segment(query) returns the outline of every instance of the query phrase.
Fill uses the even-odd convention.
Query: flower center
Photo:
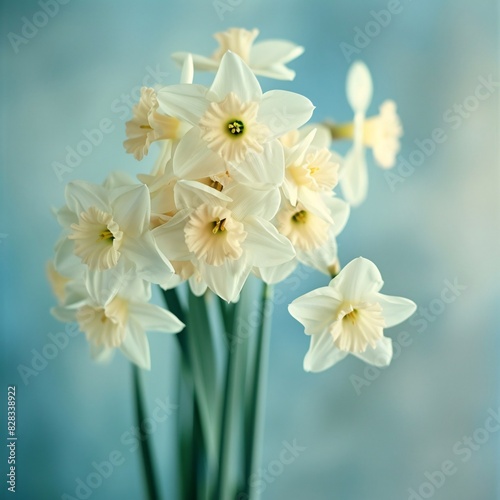
[[[375,347],[377,343],[383,336],[383,330],[385,323],[382,313],[382,307],[377,303],[372,303],[363,302],[355,304],[345,303],[339,307],[336,321],[331,325],[330,329],[335,345],[341,350],[356,353],[364,352],[368,346]]]
[[[289,205],[279,211],[277,215],[277,227],[280,232],[289,239],[296,249],[308,252],[316,249],[325,244],[328,239],[330,226],[329,223],[312,213],[306,210],[300,204],[296,207]]]
[[[219,266],[223,264],[226,260],[235,260],[240,258],[243,252],[242,243],[246,238],[247,234],[244,230],[243,224],[233,218],[231,211],[223,207],[215,207],[207,204],[203,204],[192,213],[184,229],[185,241],[188,248],[198,259],[205,262],[210,265]]]
[[[122,242],[123,234],[118,225],[113,219],[111,214],[102,211],[92,205],[87,211],[80,214],[78,224],[72,224],[71,228],[74,232],[67,237],[75,241],[74,253],[81,258],[83,263],[87,264],[91,270],[105,270],[114,267],[117,263],[120,256],[120,249]]]
[[[218,220],[213,222],[214,228],[213,226],[212,232],[213,234],[217,234],[220,230],[220,232],[225,231],[225,224],[227,219],[225,218],[223,219],[218,219]]]
[[[238,163],[242,162],[246,155],[251,152],[258,153],[263,153],[263,144],[267,139],[270,133],[267,126],[257,121],[259,106],[258,102],[241,102],[239,98],[235,93],[231,92],[222,101],[211,103],[200,120],[201,137],[206,141],[208,147],[218,154],[227,162]]]
[[[242,121],[239,120],[229,121],[228,126],[229,132],[233,135],[238,135],[243,133],[244,129],[244,125]]]
[[[292,215],[292,221],[299,224],[305,224],[307,220],[307,213],[305,210],[301,210]]]
[[[128,318],[128,311],[127,302],[119,297],[115,297],[110,303],[103,307],[86,305],[78,309],[76,315],[80,328],[85,334],[88,340],[97,346],[103,346],[109,348],[117,347],[121,345],[126,333],[126,326]]]

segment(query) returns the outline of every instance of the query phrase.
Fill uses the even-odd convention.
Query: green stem
[[[148,494],[148,500],[158,500],[159,498],[158,488],[154,470],[153,455],[148,434],[146,433],[144,437],[140,441],[140,446]],[[141,386],[139,369],[134,363],[132,366],[133,374],[133,378],[136,420],[139,429],[142,429],[142,424],[145,420],[144,404]]]
[[[190,356],[187,342],[188,330],[187,326],[176,335],[181,351],[181,373],[179,379],[179,391],[181,406],[177,422],[180,448],[179,452],[181,465],[182,487],[182,498],[186,500],[199,499],[199,471],[203,466],[205,454],[202,435],[198,402],[195,393],[194,384],[190,366]],[[167,307],[179,319],[186,324],[186,316],[175,289],[161,290]]]
[[[261,298],[259,328],[257,334],[257,341],[253,371],[253,379],[251,399],[248,408],[246,435],[246,444],[245,477],[247,481],[245,487],[245,491],[250,498],[254,496],[250,490],[249,479],[252,473],[257,470],[260,462],[264,427],[265,401],[265,392],[267,376],[272,311],[268,310],[268,305],[272,302],[273,292],[273,288],[264,283]]]

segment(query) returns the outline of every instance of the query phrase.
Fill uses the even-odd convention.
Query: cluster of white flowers
[[[253,44],[259,32],[235,28],[215,35],[220,46],[211,57],[181,53],[172,55],[182,66],[181,83],[160,88],[142,88],[140,102],[134,107],[132,119],[126,124],[125,150],[141,161],[155,141],[160,145],[160,154],[152,171],[135,180],[122,173],[111,173],[101,186],[75,180],[66,187],[66,205],[55,214],[63,230],[49,274],[60,303],[53,313],[63,321],[76,321],[86,335],[95,359],[105,359],[117,347],[132,361],[145,369],[151,365],[145,331],[179,332],[184,326],[175,316],[159,307],[148,303],[153,283],[168,290],[186,280],[196,296],[205,293],[207,288],[228,302],[235,302],[251,272],[270,285],[282,281],[302,262],[330,276],[338,270],[336,238],[347,222],[350,205],[360,203],[366,194],[367,180],[364,147],[372,147],[376,161],[384,168],[393,166],[402,130],[392,100],[382,104],[380,116],[365,120],[372,89],[370,73],[362,63],[354,63],[347,78],[347,98],[355,113],[353,125],[307,125],[315,107],[305,96],[277,89],[263,93],[256,75],[289,80],[296,74],[285,65],[303,52],[302,48],[288,41],[274,40]],[[382,328],[402,321],[415,310],[412,301],[378,294],[382,281],[374,264],[359,258],[346,266],[327,288],[318,289],[294,301],[289,312],[304,324],[306,332],[312,336],[311,347],[304,364],[306,370],[321,371],[351,353],[379,366],[390,362],[391,341],[383,336]],[[331,150],[332,139],[353,138],[353,147],[344,159]],[[194,70],[216,70],[211,87],[193,83]],[[332,192],[340,181],[345,202]]]

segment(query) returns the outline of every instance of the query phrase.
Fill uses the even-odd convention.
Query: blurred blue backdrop
[[[263,468],[278,459],[284,440],[306,448],[282,472],[265,481],[264,499],[395,500],[426,498],[445,500],[490,500],[499,498],[499,432],[481,432],[490,413],[499,411],[500,348],[499,337],[499,87],[494,83],[483,101],[472,98],[481,78],[499,81],[498,3],[492,0],[310,1],[283,0],[159,1],[60,1],[45,24],[40,1],[2,1],[1,162],[0,258],[3,391],[12,383],[18,388],[18,499],[50,499],[74,494],[78,478],[83,479],[116,449],[125,460],[88,498],[95,499],[143,498],[138,455],[121,442],[133,423],[129,365],[120,354],[107,367],[92,363],[84,336],[72,337],[46,365],[35,358],[63,327],[48,314],[55,302],[45,276],[45,266],[59,231],[49,208],[63,204],[64,184],[77,177],[100,183],[110,170],[121,169],[133,174],[145,168],[123,151],[124,124],[143,78],[152,71],[162,84],[176,83],[180,74],[168,54],[181,50],[209,54],[216,46],[210,35],[233,26],[261,29],[261,39],[285,38],[305,46],[306,53],[290,65],[298,72],[295,82],[263,81],[263,87],[289,89],[307,95],[317,107],[314,119],[348,120],[351,115],[344,96],[344,80],[350,62],[341,49],[350,43],[372,70],[375,89],[372,114],[386,97],[396,100],[405,130],[401,156],[411,164],[394,169],[399,182],[392,185],[370,159],[370,191],[368,200],[353,212],[348,226],[339,238],[341,263],[361,255],[376,262],[386,282],[383,292],[413,298],[420,307],[414,319],[386,332],[401,345],[398,357],[386,371],[368,371],[363,363],[351,357],[322,375],[304,374],[301,363],[309,343],[300,326],[288,315],[285,305],[299,295],[328,281],[314,272],[296,286],[281,287],[287,301],[276,307],[271,349]],[[146,376],[149,408],[155,408],[157,398],[176,402],[175,372],[177,364],[175,339],[151,333],[152,371]],[[175,482],[173,419],[154,430],[155,449],[165,494]],[[110,129],[78,166],[58,179],[52,163],[64,162],[68,146],[73,148],[105,118]],[[439,127],[447,138],[441,143],[427,141],[427,154],[412,154]],[[380,10],[398,10],[389,21],[373,21]],[[18,365],[33,366],[36,372],[21,378]],[[441,298],[447,287],[456,300],[446,304]],[[6,435],[5,406],[2,402],[1,436]],[[454,463],[447,476],[438,473],[448,460]],[[6,473],[7,450],[0,454],[2,475]],[[35,20],[41,27],[23,27]]]

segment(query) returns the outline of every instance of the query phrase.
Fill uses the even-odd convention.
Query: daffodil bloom
[[[355,356],[372,365],[382,367],[388,365],[392,358],[392,341],[384,335],[383,330],[401,323],[413,314],[416,309],[415,303],[406,298],[384,295],[379,292],[383,284],[379,269],[370,261],[360,257],[352,261],[325,287],[319,288],[296,299],[289,306],[289,313],[304,326],[306,334],[311,336],[310,348],[304,360],[304,367],[306,371],[318,372],[327,369],[350,354]]]
[[[170,333],[178,333],[185,325],[170,312],[158,306],[148,303],[151,296],[151,285],[135,277],[119,289],[114,291],[109,288],[103,273],[87,276],[86,287],[80,282],[75,282],[70,285],[72,289],[72,301],[63,306],[53,308],[52,313],[58,319],[65,322],[76,321],[89,342],[92,356],[96,361],[107,361],[117,347],[128,359],[143,369],[150,370],[150,351],[145,331],[156,331]]]
[[[318,130],[314,129],[303,139],[290,148],[285,148],[285,162],[286,166],[284,182],[282,186],[282,192],[291,205],[295,206],[299,203],[305,207],[307,211],[329,220],[329,208],[325,205],[323,194],[330,195],[338,182],[339,158],[326,148],[317,148],[311,145]]]
[[[199,55],[193,55],[194,69],[204,71],[217,71],[224,54],[228,51],[235,52],[250,68],[254,74],[282,80],[293,80],[296,72],[286,67],[287,63],[300,56],[304,52],[304,48],[286,40],[268,40],[261,42],[253,43],[259,34],[259,29],[247,30],[240,28],[231,28],[224,32],[215,33],[214,37],[220,45],[211,57],[207,57]],[[187,54],[185,51],[172,54],[172,59],[181,64]]]
[[[67,236],[57,248],[55,261],[60,273],[70,255],[74,254],[93,273],[107,273],[118,287],[122,275],[132,270],[141,278],[166,287],[173,274],[173,268],[158,249],[150,230],[150,199],[148,189],[145,185],[137,184],[125,175],[109,176],[104,186],[79,181],[71,182],[66,188],[66,198],[67,206],[59,212],[59,220],[65,229]]]
[[[396,110],[396,104],[391,100],[384,101],[380,107],[380,114],[366,119],[366,113],[372,99],[373,87],[371,75],[365,64],[358,61],[351,66],[348,73],[346,87],[348,101],[354,112],[354,122],[347,124],[331,124],[329,128],[333,139],[353,139],[353,145],[345,157],[341,173],[340,182],[344,196],[348,202],[355,206],[360,204],[366,197],[368,185],[368,177],[365,154],[365,147],[371,148],[376,162],[381,167],[385,169],[393,167],[400,148],[400,139],[403,133],[402,125]]]
[[[263,190],[253,189],[236,183],[221,192],[198,182],[182,180],[175,185],[175,201],[179,212],[169,221],[152,231],[161,250],[170,260],[191,262],[198,272],[201,279],[218,295],[228,301],[235,301],[253,267],[267,267],[279,265],[292,259],[295,253],[291,244],[269,221],[276,213],[279,203],[279,194],[277,190]]]
[[[140,160],[148,153],[151,143],[157,141],[163,141],[176,142],[189,130],[190,126],[174,117],[160,113],[155,89],[148,87],[142,87],[139,103],[132,108],[133,118],[126,122],[126,130],[127,140],[123,143],[127,153],[133,154],[136,159]],[[183,67],[181,79],[181,83],[192,83],[193,74],[192,59],[189,54],[182,59]]]
[[[327,208],[326,219],[321,216],[317,215],[317,211],[310,211],[299,202],[294,208],[288,201],[283,202],[274,220],[275,225],[280,233],[287,237],[293,245],[297,256],[292,260],[279,266],[265,268],[253,271],[267,283],[272,284],[280,282],[293,272],[300,262],[327,275],[331,275],[333,267],[337,265],[338,260],[336,239],[347,223],[350,211],[349,205],[344,201],[334,196],[330,193],[317,196],[322,199],[321,206]]]
[[[179,85],[167,87],[158,92],[158,101],[163,112],[191,124],[193,128],[182,138],[174,153],[174,173],[181,179],[200,179],[226,172],[238,182],[255,185],[279,186],[284,180],[284,166],[283,148],[278,138],[285,133],[302,125],[310,118],[314,107],[308,99],[298,94],[279,90],[263,93],[256,77],[240,57],[228,51],[223,57],[213,83],[209,89],[200,85]]]
[[[158,112],[158,104],[156,94],[154,88],[142,87],[140,101],[133,109],[133,118],[126,123],[126,134],[128,138],[123,144],[127,152],[133,154],[137,160],[141,160],[144,156],[148,154],[149,148],[152,142],[162,140],[176,140],[180,139],[188,127],[176,118],[162,114]]]

